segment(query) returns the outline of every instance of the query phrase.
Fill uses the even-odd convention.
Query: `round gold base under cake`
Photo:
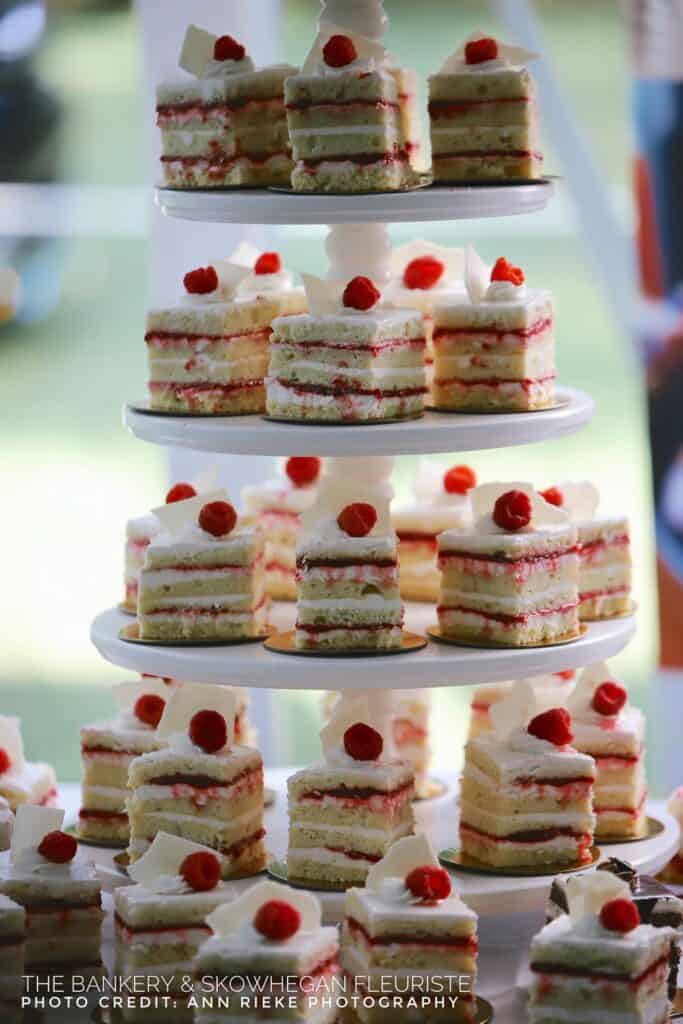
[[[538,178],[514,178],[466,179],[439,179],[433,182],[433,188],[454,188],[458,187],[480,189],[502,187],[516,187],[548,185],[555,181],[564,179],[559,175],[545,175]]]
[[[128,407],[133,411],[140,414],[158,417],[177,418],[191,418],[200,419],[223,418],[256,417],[261,415],[260,412],[228,412],[224,411],[216,412],[197,412],[190,410],[169,410],[153,409],[147,404],[131,402]]]
[[[310,418],[288,417],[264,414],[259,417],[269,422],[292,424],[303,426],[330,427],[364,427],[378,425],[391,424],[417,420],[424,418],[424,410],[404,416],[368,419],[346,420],[314,419]]]
[[[285,883],[294,888],[317,892],[333,892],[342,893],[352,887],[362,887],[363,883],[355,882],[327,883],[323,880],[311,881],[290,879],[286,860],[273,860],[266,866],[266,873],[276,881]]]
[[[664,824],[657,819],[652,817],[647,817],[646,821],[646,825],[641,835],[624,837],[605,835],[598,836],[600,844],[606,846],[611,845],[631,843],[645,841],[655,837],[663,832],[665,828]]]
[[[233,646],[263,642],[264,638],[268,637],[274,627],[267,625],[262,633],[253,636],[234,638],[208,639],[176,639],[172,640],[150,639],[142,639],[139,635],[139,623],[135,621],[121,628],[119,632],[119,639],[128,643],[153,646],[170,647],[210,647]]]
[[[494,1019],[494,1008],[489,1001],[480,996],[475,996],[475,1006],[469,1013],[465,1013],[464,1006],[460,1012],[457,1004],[449,1018],[450,1024],[456,1024],[467,1021],[467,1024],[490,1024]],[[360,1019],[352,1006],[342,1008],[338,1021],[342,1024],[361,1024]],[[400,1011],[396,1012],[400,1018]]]
[[[82,836],[79,831],[76,825],[64,828],[64,832],[76,839],[79,845],[87,846],[95,848],[99,848],[117,850],[125,850],[128,845],[127,840],[120,840],[110,839],[106,840]]]
[[[540,865],[495,867],[482,862],[461,852],[459,848],[454,847],[442,850],[438,853],[439,861],[446,867],[453,868],[466,873],[489,875],[501,877],[533,877],[552,876],[577,872],[585,870],[596,864],[600,858],[601,852],[600,848],[594,845],[591,849],[591,859],[587,862],[576,863],[572,865],[560,864],[546,864]]]
[[[581,638],[587,632],[587,627],[581,623],[578,633],[550,641],[531,643],[510,644],[491,640],[487,642],[451,638],[443,635],[441,628],[437,625],[427,628],[426,633],[432,639],[440,643],[457,647],[466,647],[478,649],[500,649],[513,650],[523,648],[528,649],[559,646],[572,643]]]
[[[294,656],[336,658],[381,657],[405,654],[422,649],[427,645],[427,638],[402,630],[400,647],[383,649],[348,648],[334,649],[329,648],[317,650],[310,649],[306,650],[294,648],[295,629],[286,632],[274,633],[264,641],[264,648],[277,653]]]

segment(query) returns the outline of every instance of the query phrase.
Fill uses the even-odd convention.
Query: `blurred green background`
[[[165,490],[166,468],[163,450],[134,441],[120,425],[123,400],[144,393],[143,317],[146,253],[140,191],[145,183],[144,136],[153,115],[141,105],[141,69],[135,15],[125,4],[109,8],[54,6],[36,67],[41,83],[62,105],[51,153],[55,180],[70,184],[130,188],[131,205],[122,221],[137,218],[133,229],[110,237],[97,235],[22,242],[19,252],[31,270],[32,288],[45,290],[55,301],[48,315],[0,329],[0,359],[4,420],[2,491],[4,549],[0,615],[3,655],[0,676],[0,711],[22,715],[28,755],[53,760],[63,781],[79,776],[78,725],[112,710],[107,685],[127,676],[101,661],[87,639],[90,620],[97,612],[119,600],[123,530],[126,518],[157,504]],[[602,490],[605,509],[627,508],[633,517],[639,635],[613,665],[643,703],[654,663],[656,602],[649,496],[649,470],[642,383],[629,339],[618,334],[595,284],[567,195],[561,194],[544,214],[510,220],[399,227],[396,240],[425,235],[446,244],[475,243],[489,263],[503,253],[524,267],[529,282],[551,289],[555,299],[560,381],[584,388],[594,395],[599,410],[591,426],[575,437],[537,446],[467,455],[481,478],[533,479],[542,487],[561,479],[591,477]],[[629,218],[628,53],[617,1],[561,3],[543,0],[537,4],[551,58],[623,217]],[[391,20],[388,46],[425,78],[474,27],[497,28],[479,0],[386,1]],[[317,755],[318,706],[312,694],[275,693],[279,760],[302,762]],[[467,719],[468,689],[435,690],[435,745],[438,763],[456,768]],[[284,59],[301,62],[313,36],[317,2],[289,0],[285,4]],[[322,264],[322,232],[291,227],[272,240],[293,267],[314,270]],[[397,478],[401,491],[408,487],[412,459],[399,461]],[[549,153],[549,170],[561,171]]]

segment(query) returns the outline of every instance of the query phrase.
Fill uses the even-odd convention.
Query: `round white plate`
[[[342,689],[360,686],[397,689],[430,686],[456,686],[527,677],[580,667],[611,657],[624,648],[635,632],[635,619],[631,617],[587,624],[586,632],[574,642],[552,647],[517,649],[484,649],[451,646],[430,642],[424,649],[399,657],[346,658],[286,656],[269,651],[259,644],[235,646],[179,647],[131,644],[118,638],[121,627],[130,623],[131,618],[114,608],[99,614],[91,628],[91,639],[102,656],[110,662],[126,669],[166,677],[212,683],[228,683],[279,689]],[[437,619],[432,605],[409,604],[406,608],[406,629],[421,634]],[[279,629],[292,627],[295,605],[275,605],[270,622]]]
[[[426,413],[422,419],[382,424],[343,426],[319,426],[268,421],[256,415],[231,417],[173,416],[141,411],[149,407],[146,401],[126,404],[123,411],[124,422],[137,438],[148,442],[206,452],[252,455],[285,456],[294,455],[349,456],[362,452],[371,456],[471,451],[514,446],[540,442],[574,433],[591,420],[594,410],[593,400],[583,392],[574,388],[557,387],[557,407],[539,412],[489,415]]]
[[[166,215],[186,220],[249,224],[321,224],[379,222],[383,223],[441,221],[495,217],[530,213],[543,209],[553,194],[554,186],[550,180],[517,185],[435,186],[410,191],[355,195],[324,195],[294,194],[261,189],[247,190],[177,190],[161,187],[155,190],[155,202]]]

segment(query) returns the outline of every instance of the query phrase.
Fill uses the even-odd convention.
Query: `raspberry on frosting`
[[[155,694],[144,694],[137,699],[134,708],[134,715],[142,722],[155,728],[159,725],[165,706],[165,701],[159,696]]]
[[[187,856],[180,865],[179,874],[193,890],[202,892],[214,889],[220,880],[221,874],[220,862],[215,855],[207,851],[197,851]]]
[[[285,901],[279,900],[271,900],[261,905],[253,918],[253,928],[270,941],[285,941],[292,937],[299,930],[301,923],[301,917],[299,911],[293,906]]]
[[[266,275],[278,273],[281,269],[281,258],[277,252],[264,252],[259,256],[255,262],[253,270],[255,275]]]
[[[600,922],[605,929],[625,934],[635,929],[641,923],[638,908],[634,902],[625,898],[616,898],[604,904],[600,912]]]
[[[337,518],[337,523],[341,530],[353,537],[363,537],[370,533],[377,521],[377,513],[374,507],[368,503],[355,502],[343,507]]]
[[[238,61],[243,59],[246,52],[244,46],[236,41],[231,35],[223,35],[217,39],[214,45],[214,60],[219,61],[233,60]]]
[[[294,486],[300,488],[311,486],[317,479],[320,473],[321,465],[321,460],[317,457],[289,457],[285,464],[285,472],[288,477]]]
[[[625,688],[616,682],[608,680],[600,684],[596,689],[593,695],[591,706],[598,714],[605,716],[613,717],[619,714],[627,701],[627,692]]]
[[[375,761],[381,756],[384,744],[381,734],[370,726],[362,722],[357,722],[346,729],[343,739],[344,747],[347,754],[355,760],[362,761]]]
[[[499,496],[495,503],[493,511],[493,520],[500,528],[512,532],[522,529],[530,523],[532,508],[530,499],[525,492],[513,489]]]
[[[197,493],[194,487],[188,483],[183,482],[179,482],[172,487],[168,492],[165,499],[166,504],[173,503],[195,497]]]
[[[491,272],[490,281],[503,281],[510,282],[516,286],[520,286],[525,280],[524,274],[520,267],[513,266],[504,256],[497,259]]]
[[[464,495],[471,489],[476,486],[476,476],[473,470],[469,466],[463,465],[460,465],[449,468],[444,474],[443,479],[443,486],[445,491],[450,494],[459,494]]]
[[[544,490],[539,492],[546,502],[555,506],[560,507],[562,506],[564,501],[562,493],[556,486],[552,486]]]
[[[227,743],[227,726],[224,718],[218,711],[207,709],[196,712],[193,716],[189,726],[189,739],[206,753],[215,753],[222,749]]]
[[[573,738],[571,730],[571,718],[569,712],[563,708],[553,708],[534,717],[530,722],[527,728],[528,733],[537,738],[545,740],[557,746],[565,746],[571,742]]]
[[[232,505],[224,501],[216,501],[205,504],[200,511],[198,519],[199,527],[215,537],[227,536],[234,528],[237,521],[237,515]]]
[[[433,287],[441,278],[445,269],[445,265],[442,261],[431,255],[427,255],[413,259],[406,265],[403,275],[403,285],[410,290],[422,289],[427,290]]]
[[[470,65],[477,64],[496,59],[498,55],[498,46],[496,40],[491,37],[485,37],[478,39],[469,41],[465,46],[465,62]]]
[[[381,294],[368,277],[362,276],[357,276],[348,283],[343,293],[342,301],[344,306],[348,308],[353,308],[362,311],[366,311],[373,307],[381,298]]]
[[[194,269],[185,274],[183,280],[186,291],[190,294],[208,294],[213,292],[218,288],[219,282],[217,272],[213,266],[208,266]]]
[[[77,850],[77,840],[72,836],[59,830],[55,830],[44,835],[38,847],[38,853],[47,860],[53,863],[62,864],[68,863],[75,857]]]
[[[357,51],[352,39],[348,36],[340,34],[335,34],[330,37],[325,44],[322,51],[324,61],[329,67],[338,68],[346,66],[354,62],[358,57]]]
[[[406,888],[416,897],[425,902],[434,902],[448,898],[451,892],[451,884],[449,874],[442,868],[431,865],[425,865],[414,868],[406,877],[405,882]]]
[[[11,761],[10,757],[8,753],[4,748],[0,748],[0,774],[3,774],[9,771],[11,767]]]

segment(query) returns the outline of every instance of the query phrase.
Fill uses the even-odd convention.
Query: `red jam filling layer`
[[[148,386],[150,391],[173,392],[178,395],[189,396],[196,394],[206,393],[229,394],[236,391],[260,387],[264,384],[263,378],[244,380],[228,384],[194,382],[185,384],[161,381],[149,381]]]
[[[370,936],[364,926],[353,917],[346,917],[346,924],[352,931],[360,933],[368,946],[399,945],[413,945],[422,947],[465,950],[473,954],[477,952],[478,947],[476,937],[470,936],[459,938],[450,938],[446,937],[429,939],[421,938],[417,939],[409,935],[388,933],[375,937]]]
[[[233,786],[253,776],[262,777],[262,767],[243,770],[229,780],[216,779],[209,776],[198,774],[175,773],[156,777],[151,779],[145,784],[168,786],[184,785],[196,789],[225,789]]]
[[[580,550],[582,554],[592,552],[598,549],[604,549],[608,547],[619,546],[628,546],[630,542],[629,534],[622,534],[608,540],[600,538],[589,542],[580,543]]]
[[[548,842],[560,837],[568,837],[573,838],[580,842],[588,841],[590,847],[591,836],[586,833],[576,832],[569,827],[563,827],[532,830],[524,830],[503,836],[493,835],[466,823],[461,823],[459,831],[472,833],[479,835],[492,842],[499,843],[515,842],[520,843],[539,843]]]
[[[374,632],[394,629],[402,624],[399,622],[375,623],[361,624],[363,623],[347,624],[304,624],[297,621],[295,628],[313,635],[334,631],[342,630],[347,631]]]
[[[493,389],[508,385],[516,385],[526,392],[539,385],[556,379],[556,375],[553,374],[534,378],[498,378],[464,379],[454,376],[435,380],[435,384],[439,386],[456,386],[462,388],[484,387]]]
[[[634,978],[628,975],[621,975],[602,971],[586,970],[566,964],[557,964],[547,963],[530,964],[530,970],[543,975],[554,974],[571,977],[579,977],[627,984],[631,988],[637,988],[647,979],[664,967],[669,967],[669,955],[668,953],[652,964],[638,976]]]
[[[162,163],[170,163],[179,164],[185,168],[206,164],[210,166],[212,170],[228,170],[236,164],[244,160],[253,165],[262,165],[273,159],[283,157],[289,157],[289,151],[284,150],[263,153],[259,152],[240,152],[229,157],[216,154],[196,156],[162,155],[160,159]]]
[[[170,347],[179,343],[192,345],[207,341],[212,342],[230,342],[243,340],[266,341],[270,339],[270,328],[260,328],[254,330],[221,335],[153,330],[145,332],[144,340],[153,347],[163,348]]]
[[[286,104],[286,109],[290,111],[301,111],[321,108],[333,113],[334,108],[339,108],[345,112],[354,107],[382,110],[400,110],[399,104],[384,99],[368,100],[337,100],[328,101],[320,100],[307,101],[302,100]],[[383,125],[378,125],[378,131]]]
[[[270,97],[261,97],[255,98],[247,97],[242,99],[234,98],[229,104],[225,101],[217,102],[201,102],[195,99],[181,103],[159,104],[156,108],[157,115],[166,116],[183,113],[196,109],[203,117],[210,116],[213,112],[228,113],[241,110],[250,105],[259,106],[276,103],[284,107],[282,94]]]
[[[356,351],[370,354],[376,356],[385,352],[398,349],[416,349],[421,350],[426,347],[426,339],[421,337],[410,339],[388,339],[368,345],[349,343],[335,344],[322,340],[311,340],[301,341],[294,339],[274,339],[270,342],[274,347],[283,346],[304,349],[328,349],[332,351]]]
[[[389,165],[397,163],[409,163],[409,155],[407,151],[397,149],[383,154],[371,153],[328,156],[312,159],[302,159],[297,162],[297,167],[302,167],[306,170],[315,171],[322,163],[346,163],[350,162],[358,166],[369,166],[377,164]]]
[[[320,568],[345,568],[359,566],[371,566],[395,568],[397,564],[396,559],[386,558],[378,558],[376,559],[366,558],[362,560],[358,558],[310,558],[305,555],[297,558],[297,568],[305,569]]]
[[[293,384],[280,378],[275,378],[282,387],[301,395],[312,394],[326,395],[334,397],[353,396],[369,396],[377,399],[386,398],[396,398],[423,395],[427,392],[427,387],[422,387],[391,389],[370,389],[349,386],[348,381],[335,387],[311,384]]]
[[[408,531],[398,530],[397,535],[400,542],[405,543],[413,543],[423,545],[436,550],[437,546],[437,535],[433,533],[427,533],[416,531]]]
[[[195,931],[200,930],[210,936],[211,932],[210,927],[202,922],[192,923],[185,922],[176,924],[169,924],[162,926],[149,926],[133,927],[125,922],[117,912],[114,919],[117,931],[124,936],[131,936],[139,934],[161,934],[169,932],[176,932],[183,933],[189,930]]]
[[[101,810],[97,810],[81,808],[79,812],[79,819],[86,820],[119,821],[123,824],[128,823],[128,816],[126,813]]]
[[[321,801],[328,797],[339,799],[357,801],[366,801],[377,796],[383,799],[395,799],[400,796],[410,794],[413,789],[413,783],[409,782],[388,792],[371,787],[346,787],[342,786],[324,790],[318,789],[307,791],[300,795],[297,800]]]
[[[618,596],[622,596],[630,593],[630,586],[615,587],[591,590],[592,591],[581,591],[579,594],[579,600],[582,602],[592,600],[599,597]]]
[[[523,158],[532,157],[538,160],[542,160],[544,156],[540,153],[527,150],[478,150],[459,151],[454,153],[442,153],[434,154],[434,160],[460,160],[474,157],[477,158]]]
[[[476,615],[482,618],[506,624],[524,624],[538,617],[544,617],[555,614],[566,614],[578,607],[578,602],[571,602],[554,607],[539,609],[530,612],[517,615],[513,615],[502,613],[493,613],[461,605],[452,606],[448,605],[437,605],[437,613],[454,612]]]
[[[508,98],[469,99],[465,100],[431,100],[428,105],[429,114],[435,118],[456,116],[461,113],[476,109],[482,106],[508,104],[528,104],[530,97]]]
[[[224,855],[233,859],[238,859],[245,851],[248,847],[257,843],[266,835],[266,830],[262,828],[250,836],[246,837],[227,847],[221,847],[220,852]]]
[[[498,552],[490,554],[478,553],[473,553],[455,549],[443,550],[439,558],[440,568],[447,568],[446,560],[450,558],[456,558],[472,562],[496,563],[509,565],[524,564],[531,564],[548,560],[556,560],[577,553],[577,547],[571,547],[544,553],[532,554],[515,557],[509,556],[502,552]]]
[[[436,328],[433,335],[433,341],[436,343],[443,338],[452,339],[458,338],[462,335],[493,335],[499,337],[510,335],[522,338],[529,338],[544,332],[552,326],[552,318],[543,318],[527,328],[513,328],[501,329],[490,326],[464,327],[444,327]]]

